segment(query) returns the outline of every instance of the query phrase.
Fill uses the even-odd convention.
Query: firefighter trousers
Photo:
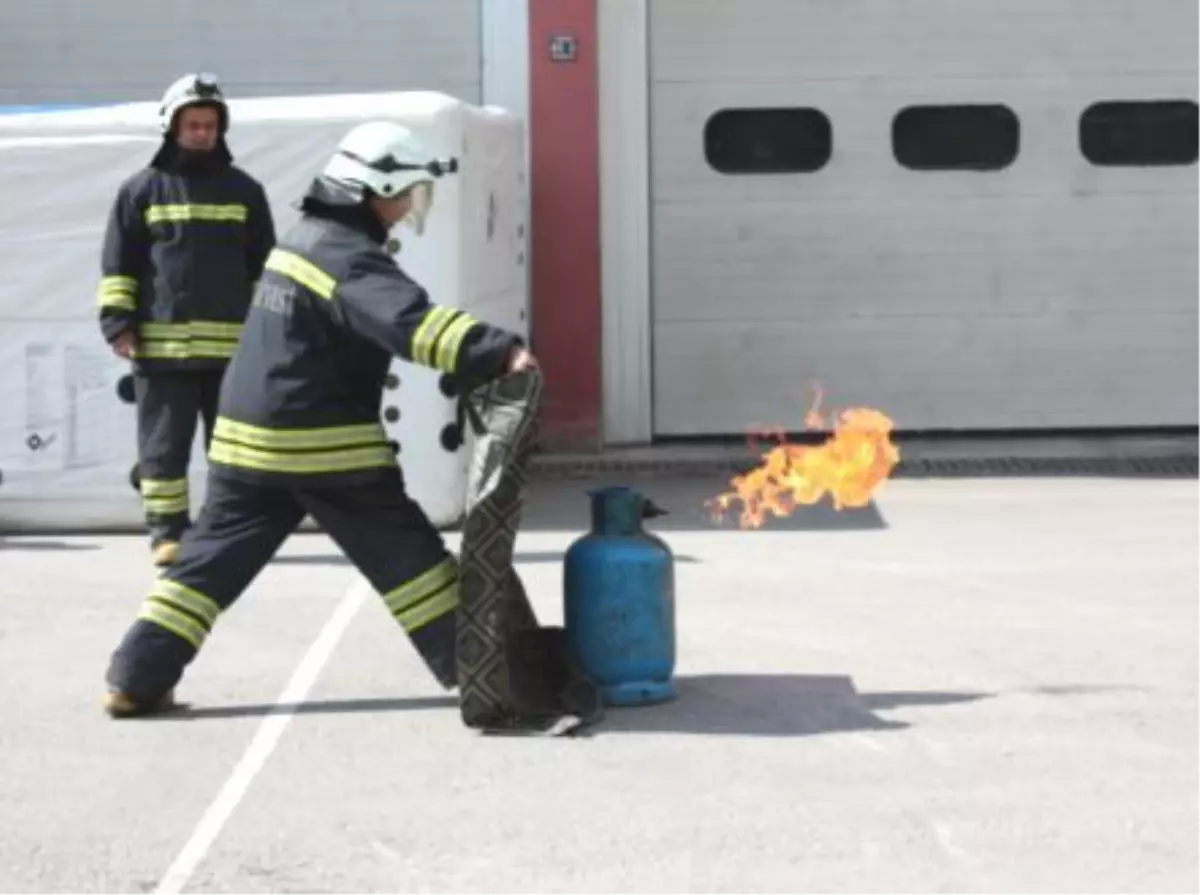
[[[190,523],[190,500],[187,474],[199,419],[203,420],[206,449],[210,441],[216,416],[223,370],[198,370],[200,371],[140,373],[133,377],[138,414],[138,484],[152,547],[164,541],[178,541]]]
[[[365,484],[335,488],[281,487],[257,485],[210,470],[205,502],[194,525],[183,534],[178,557],[153,583],[135,619],[112,656],[106,678],[109,688],[125,692],[140,706],[153,706],[174,688],[223,613],[228,611],[304,518],[309,513],[375,589],[436,678],[448,690],[456,684],[454,643],[458,602],[458,564],[421,508],[406,494],[399,470]]]

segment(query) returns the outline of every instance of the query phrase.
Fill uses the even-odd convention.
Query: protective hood
[[[382,246],[388,239],[388,230],[374,212],[364,203],[361,191],[323,176],[316,176],[304,194],[294,205],[300,212],[324,219],[336,221],[363,233]]]

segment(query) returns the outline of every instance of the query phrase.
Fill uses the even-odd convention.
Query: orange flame
[[[832,433],[823,444],[812,446],[788,444],[782,430],[762,433],[777,440],[778,444],[766,451],[759,466],[745,474],[734,477],[730,482],[732,489],[708,502],[715,521],[720,521],[736,501],[743,505],[738,518],[740,528],[760,528],[765,522],[768,514],[783,518],[802,505],[814,505],[828,494],[836,510],[865,507],[900,461],[899,451],[891,439],[893,421],[881,412],[868,408],[850,408],[830,419]],[[824,429],[824,420],[818,410],[823,396],[818,386],[813,407],[805,414],[805,427],[811,429]]]

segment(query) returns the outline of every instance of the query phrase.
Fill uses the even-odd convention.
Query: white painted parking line
[[[157,893],[177,893],[182,891],[206,855],[280,740],[295,712],[296,704],[305,698],[356,613],[373,590],[365,579],[360,579],[345,595],[294,672],[269,713],[262,722],[243,756],[203,816],[189,839],[156,888]]]

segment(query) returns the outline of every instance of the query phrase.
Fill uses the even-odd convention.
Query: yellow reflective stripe
[[[426,598],[449,582],[457,579],[458,575],[457,565],[452,559],[447,558],[415,578],[400,585],[384,594],[383,599],[391,612],[398,612]]]
[[[143,508],[148,515],[162,516],[176,515],[187,513],[190,508],[189,499],[186,495],[181,497],[167,498],[143,498]]]
[[[412,633],[449,613],[454,612],[459,606],[459,590],[458,583],[454,582],[439,594],[405,612],[397,614],[396,617],[406,632]]]
[[[377,422],[314,428],[276,428],[262,427],[219,416],[215,425],[209,455],[210,461],[261,471],[306,474],[328,473],[395,466],[395,454],[388,443],[385,428]]]
[[[172,322],[146,321],[140,327],[142,337],[149,339],[184,339],[197,337],[218,340],[237,340],[240,336],[243,324],[239,322],[195,320],[176,323]]]
[[[142,606],[136,618],[156,624],[177,635],[199,650],[207,636],[207,630],[197,621],[184,613],[154,599],[148,599]]]
[[[221,607],[210,597],[185,585],[165,577],[160,577],[152,587],[149,598],[186,612],[194,616],[209,629],[214,625],[221,612]]]
[[[275,248],[270,253],[264,265],[265,269],[289,278],[304,286],[320,297],[326,299],[332,299],[336,286],[336,279],[307,260],[292,252],[283,249]]]
[[[147,497],[165,497],[176,496],[182,493],[186,493],[188,489],[188,480],[184,478],[166,480],[162,479],[142,478],[139,483],[142,496]]]
[[[453,558],[448,558],[416,578],[386,593],[383,599],[389,610],[406,631],[411,633],[456,609],[459,604],[459,590],[458,567]]]
[[[395,458],[391,449],[386,445],[349,449],[321,451],[306,453],[292,453],[264,450],[219,440],[214,436],[209,453],[209,461],[258,471],[302,474],[313,474],[346,472],[372,468],[395,467]]]
[[[219,416],[214,426],[214,437],[238,442],[252,447],[281,451],[298,451],[342,447],[362,447],[387,442],[386,432],[381,423],[367,423],[315,428],[276,428],[260,427]]]
[[[230,359],[236,350],[242,327],[240,322],[194,320],[176,323],[172,322],[146,321],[139,325],[140,342],[134,353],[134,357],[149,359]]]
[[[112,308],[121,310],[134,311],[137,307],[135,298],[129,295],[111,296],[100,295],[97,305],[101,308]]]
[[[153,224],[162,222],[199,221],[222,222],[245,222],[248,217],[247,205],[242,204],[169,204],[148,206],[145,212],[146,224]]]
[[[469,315],[464,313],[451,324],[443,333],[437,352],[436,367],[443,372],[452,373],[456,371],[459,350],[467,332],[477,321]]]
[[[236,342],[219,342],[199,340],[173,341],[143,341],[134,350],[134,358],[153,359],[230,359],[238,347]]]
[[[138,287],[137,281],[134,277],[123,275],[110,275],[101,277],[98,288],[100,293],[107,294],[132,294],[136,292]]]
[[[243,328],[243,324],[234,322],[195,320],[188,322],[187,326],[192,335],[204,338],[238,340]]]
[[[139,484],[145,510],[153,515],[168,515],[188,512],[189,505],[188,482],[185,478],[167,480],[141,479]]]
[[[467,331],[479,321],[470,315],[451,308],[433,307],[428,310],[415,330],[411,345],[411,357],[414,362],[435,368],[452,374],[456,369],[459,350]]]
[[[101,278],[97,289],[97,305],[102,308],[106,307],[127,310],[135,310],[138,285],[135,278],[123,275],[110,275]]]
[[[221,607],[211,598],[185,585],[165,577],[156,580],[139,611],[138,618],[157,624],[184,639],[198,650],[201,646],[221,613]]]
[[[434,306],[428,310],[415,330],[412,341],[411,355],[414,362],[428,366],[433,366],[433,349],[435,341],[456,313],[454,309]]]

